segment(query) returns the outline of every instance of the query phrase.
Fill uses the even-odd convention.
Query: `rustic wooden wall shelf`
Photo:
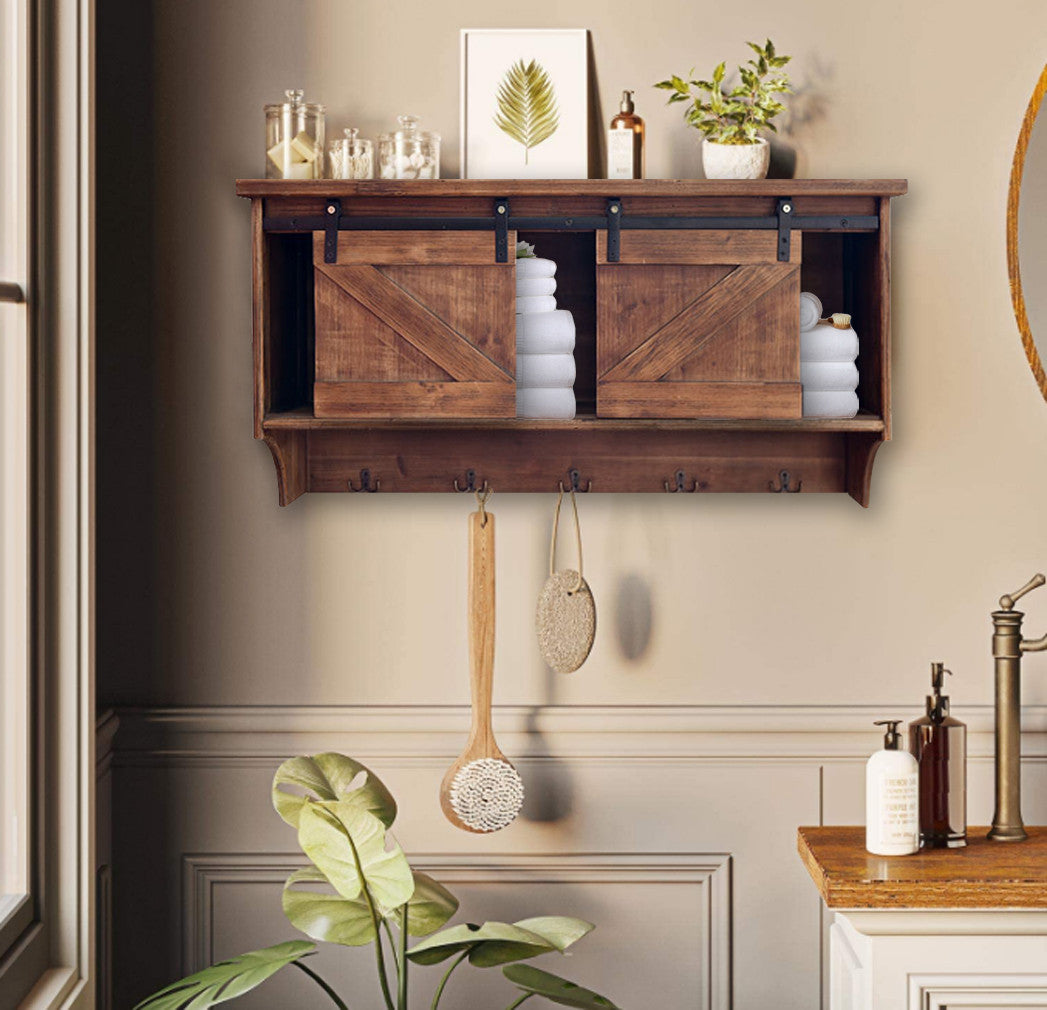
[[[468,181],[368,182],[240,180],[236,191],[253,202],[255,437],[267,442],[276,463],[281,505],[308,491],[453,491],[486,482],[501,492],[553,492],[561,482],[596,492],[845,492],[867,506],[874,453],[890,436],[890,198],[906,193],[905,181],[800,180],[716,181]],[[515,418],[515,242],[523,236],[557,264],[557,301],[575,316],[578,417],[570,422]],[[817,292],[828,311],[848,311],[861,338],[859,415],[846,421],[802,418],[796,298],[801,289]]]

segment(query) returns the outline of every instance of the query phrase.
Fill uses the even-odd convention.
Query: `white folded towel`
[[[851,329],[841,330],[827,324],[821,324],[808,331],[800,333],[801,362],[845,362],[854,361],[858,354],[859,346],[857,334]]]
[[[547,388],[518,388],[516,392],[516,413],[517,417],[560,419],[574,419],[576,411],[576,403],[573,390],[566,388],[551,389]]]
[[[517,280],[524,278],[537,278],[554,277],[557,267],[555,262],[548,259],[533,257],[519,258],[515,261]]]
[[[554,277],[537,277],[533,278],[518,278],[516,284],[516,297],[544,296],[553,295],[556,290],[557,283]]]
[[[518,354],[561,353],[571,353],[575,345],[575,326],[572,314],[569,310],[556,310],[551,312],[516,315],[516,349]]]
[[[550,312],[556,310],[556,300],[554,296],[550,295],[541,295],[539,296],[517,297],[516,302],[516,315],[532,313]]]
[[[576,368],[574,356],[568,353],[554,354],[518,354],[516,358],[516,381],[518,387],[573,388],[576,376]]]
[[[822,316],[823,306],[818,296],[810,292],[800,292],[800,327],[801,331],[809,330],[816,325]]]
[[[803,393],[803,417],[832,418],[853,418],[858,411],[859,406],[858,395],[854,392],[844,392],[840,391],[826,392],[809,392],[805,389]]]
[[[852,362],[801,362],[801,380],[804,392],[825,391],[854,391],[858,385],[859,375],[856,365]]]

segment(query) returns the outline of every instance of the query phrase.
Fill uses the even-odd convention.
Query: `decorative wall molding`
[[[730,758],[737,761],[796,760],[866,760],[873,737],[871,723],[885,712],[885,706],[625,706],[496,707],[495,730],[506,752],[527,761],[550,756],[600,762],[683,761]],[[285,756],[336,748],[361,757],[427,761],[456,757],[470,722],[467,706],[339,706],[309,707],[224,706],[201,708],[120,708],[114,759],[118,765],[269,764]],[[993,759],[993,707],[968,706],[962,714],[969,727],[969,756],[974,760]],[[1033,761],[1047,760],[1047,706],[1030,706],[1023,710],[1023,755]],[[890,712],[908,719],[921,714],[920,710],[890,705]]]
[[[466,853],[412,854],[412,866],[434,874],[446,885],[497,883],[556,884],[594,884],[602,888],[621,883],[668,884],[694,888],[694,919],[701,923],[702,942],[696,1010],[725,1010],[731,1006],[731,856],[723,853],[664,853],[496,854]],[[213,929],[214,913],[222,885],[283,884],[288,875],[305,864],[300,855],[289,853],[202,853],[182,856],[183,896],[183,970],[187,975],[213,962],[215,957]]]

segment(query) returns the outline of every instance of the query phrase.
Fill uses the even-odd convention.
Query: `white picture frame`
[[[589,174],[588,29],[461,29],[460,58],[460,162],[462,179],[583,179]],[[525,112],[518,111],[522,99]]]

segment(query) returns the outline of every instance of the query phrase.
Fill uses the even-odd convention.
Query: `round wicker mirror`
[[[1039,116],[1047,88],[1047,66],[1045,66],[1028,105],[1014,154],[1008,198],[1007,231],[1008,266],[1013,306],[1026,355],[1042,394],[1047,400],[1047,377],[1043,364],[1047,357],[1047,113]]]

